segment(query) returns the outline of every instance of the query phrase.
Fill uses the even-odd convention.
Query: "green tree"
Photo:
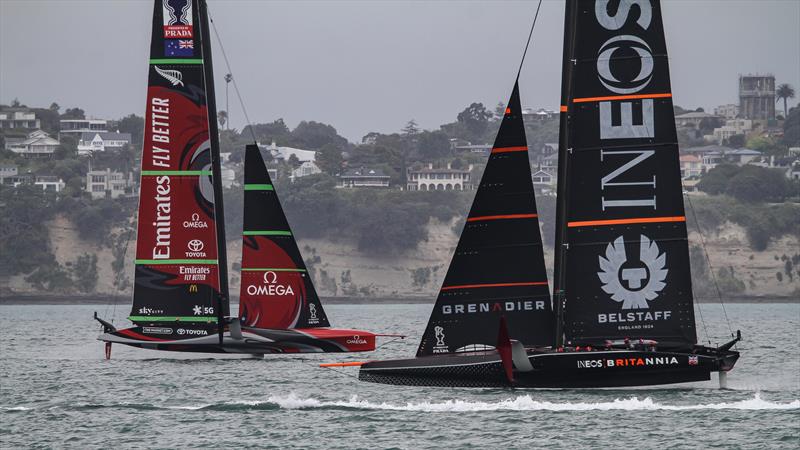
[[[481,135],[487,128],[489,120],[492,116],[492,113],[488,111],[482,103],[473,103],[457,115],[457,121],[462,124],[475,136]]]
[[[338,135],[337,131],[333,126],[313,121],[303,121],[291,132],[291,136],[293,145],[302,148],[315,150],[321,148],[327,144],[337,145],[341,148],[347,148],[349,142],[343,137]]]
[[[407,122],[406,126],[402,129],[403,134],[407,136],[408,137],[414,136],[420,133],[420,129],[419,129],[418,125],[414,119],[412,119]]]
[[[793,87],[788,84],[784,83],[777,86],[775,96],[776,94],[776,102],[782,100],[783,100],[784,112],[784,118],[788,118],[788,110],[787,103],[788,99],[795,98],[795,91]]]
[[[417,149],[421,158],[425,160],[432,160],[442,158],[448,156],[451,152],[449,139],[445,133],[441,131],[425,131],[419,134],[417,145]]]
[[[789,147],[800,146],[800,107],[797,106],[790,109],[783,126],[784,130],[783,143]]]
[[[98,260],[95,254],[85,254],[78,257],[72,268],[72,273],[77,289],[85,293],[94,292],[98,279],[97,262]]]
[[[342,152],[336,145],[330,144],[326,144],[319,150],[317,152],[315,161],[317,165],[323,172],[333,176],[340,173],[343,161]]]
[[[115,127],[121,132],[126,133],[130,133],[131,135],[132,144],[139,145],[143,144],[144,121],[143,117],[134,114],[130,114],[118,120]]]
[[[701,179],[697,186],[698,189],[709,194],[716,195],[726,192],[728,185],[730,179],[739,172],[740,168],[737,166],[730,164],[722,164],[710,170]]]
[[[745,135],[741,134],[737,134],[732,136],[725,141],[726,145],[727,145],[733,148],[741,148],[745,146],[746,142]]]
[[[66,109],[64,113],[59,117],[62,119],[85,119],[85,113],[83,109],[75,107],[77,108],[70,108]]]
[[[221,128],[225,128],[225,126],[228,120],[228,113],[223,110],[219,110],[217,114],[217,119]]]
[[[256,140],[263,142],[261,143],[269,144],[274,141],[278,145],[288,145],[291,137],[291,131],[285,123],[283,119],[280,118],[270,123],[248,125],[243,128],[241,135],[246,137],[248,140],[255,136]]]

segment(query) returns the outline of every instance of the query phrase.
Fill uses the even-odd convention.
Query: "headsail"
[[[138,323],[169,322],[216,323],[219,316],[228,315],[228,303],[220,301],[220,295],[225,294],[226,276],[219,264],[224,264],[224,248],[219,249],[217,220],[221,220],[221,200],[215,193],[220,192],[212,173],[218,172],[218,154],[213,153],[209,130],[209,115],[215,116],[207,80],[203,47],[208,36],[198,0],[156,0],[154,8],[140,195],[133,308],[129,319]]]
[[[416,356],[490,348],[496,345],[500,318],[505,316],[510,337],[528,345],[551,345],[553,338],[551,305],[545,266],[518,87],[516,81],[496,140],[457,247]]]
[[[585,1],[569,0],[567,10],[567,36],[565,42],[563,102],[562,134],[566,133],[560,149],[559,203],[564,212],[559,218],[559,247],[564,262],[555,268],[565,290],[564,334],[567,342],[588,343],[628,337],[657,339],[663,346],[694,344],[696,340],[685,218],[666,47],[659,0]]]
[[[251,144],[246,147],[245,167],[244,220],[241,287],[240,294],[240,319],[245,326],[274,329],[328,327],[329,323],[298,248],[257,145]]]

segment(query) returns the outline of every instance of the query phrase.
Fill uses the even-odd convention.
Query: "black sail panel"
[[[541,239],[518,88],[515,83],[501,126],[455,252],[418,350],[417,356],[492,348],[496,344],[500,318],[505,315],[510,337],[529,345],[552,345],[553,321]]]
[[[246,147],[245,167],[244,222],[239,316],[245,326],[274,329],[328,327],[329,323],[297,245],[257,145],[251,144]]]
[[[565,269],[565,340],[574,343],[594,343],[627,337],[655,339],[667,345],[683,345],[696,343],[685,217],[666,48],[660,3],[656,0],[630,0],[617,2],[600,1],[572,1],[569,7],[574,9],[572,54],[563,64],[573,66],[568,101],[568,147],[561,150],[566,162],[565,198],[558,198],[566,212],[561,226],[567,246]]]

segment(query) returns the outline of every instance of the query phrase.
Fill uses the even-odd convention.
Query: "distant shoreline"
[[[43,295],[1,294],[0,299],[0,305],[79,305],[106,304],[129,305],[131,301],[131,296],[83,295]],[[434,304],[435,296],[426,297],[400,297],[324,297],[320,300],[325,304]],[[751,297],[733,297],[724,299],[725,303],[758,303],[762,304],[777,303],[800,303],[800,298],[792,297]],[[699,300],[695,299],[696,303],[711,304],[720,303],[715,299],[707,299]],[[238,304],[238,298],[233,298],[233,304]]]

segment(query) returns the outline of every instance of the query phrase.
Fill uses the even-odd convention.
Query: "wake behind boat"
[[[220,159],[207,7],[204,0],[156,0],[154,8],[148,93],[139,203],[133,306],[129,318],[136,326],[120,330],[94,314],[105,330],[98,339],[106,342],[106,357],[110,357],[112,342],[149,349],[190,352],[263,354],[270,353],[351,352],[374,350],[376,334],[364,330],[331,329],[256,144],[247,146],[245,162],[245,194],[240,317],[230,317]]]
[[[731,349],[742,335],[717,348],[697,345],[686,227],[667,56],[659,0],[611,3],[607,0],[568,0],[566,7],[557,200],[555,277],[553,307],[548,292],[517,80],[473,204],[415,359],[363,362],[358,376],[365,381],[391,384],[449,386],[594,387],[654,385],[709,380],[711,372],[719,372],[721,386],[740,355]]]

